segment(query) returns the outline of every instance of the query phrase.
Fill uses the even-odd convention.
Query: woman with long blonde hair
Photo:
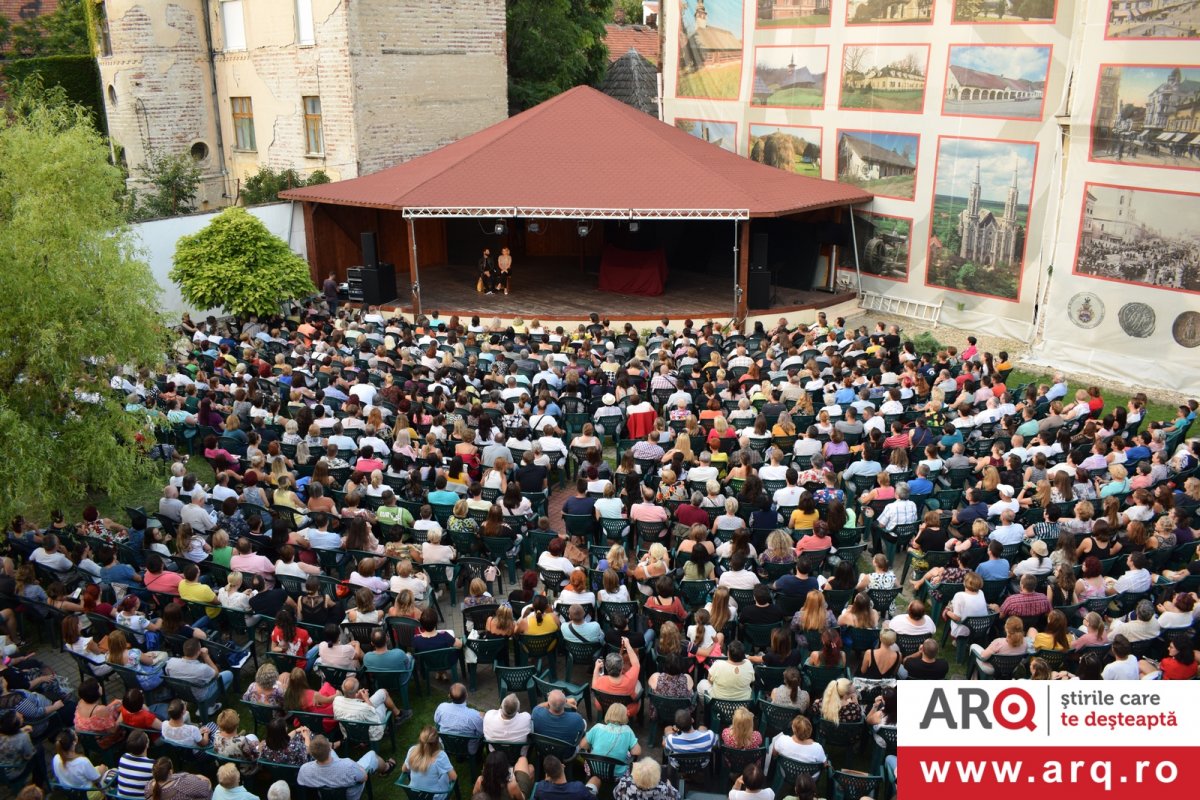
[[[999,472],[994,466],[987,466],[983,471],[981,479],[976,487],[986,491],[994,491],[1000,483],[1000,477]]]
[[[736,619],[737,604],[731,599],[729,588],[725,586],[718,586],[714,592],[712,599],[706,606],[711,616],[711,624],[716,631],[723,632],[728,624]]]
[[[457,775],[445,751],[442,749],[437,729],[431,725],[426,725],[420,732],[417,744],[410,748],[404,760],[402,770],[410,774],[410,787],[419,791],[445,795],[449,789],[457,780]]]
[[[486,623],[486,631],[488,635],[498,637],[513,637],[516,633],[516,624],[511,607],[507,605],[500,605]]]
[[[765,552],[761,556],[759,560],[765,563],[782,564],[794,563],[795,559],[793,540],[790,534],[785,530],[779,529],[768,535]]]
[[[822,631],[830,626],[830,613],[823,593],[818,590],[811,590],[806,597],[805,603],[800,613],[800,630],[805,631]]]
[[[819,714],[821,718],[834,723],[851,723],[861,721],[863,717],[862,708],[858,701],[858,697],[852,682],[846,678],[840,678],[828,684],[821,699],[817,701],[819,705]]]
[[[725,749],[748,750],[761,747],[763,742],[762,735],[755,727],[753,715],[746,706],[740,706],[734,712],[730,726],[724,729],[721,734],[721,744]]]

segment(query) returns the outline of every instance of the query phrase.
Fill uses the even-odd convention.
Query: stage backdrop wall
[[[1090,3],[1078,37],[1080,43],[1070,115],[1070,140],[1061,214],[1054,249],[1054,272],[1044,313],[1044,336],[1035,348],[1035,358],[1049,364],[1066,365],[1141,386],[1160,386],[1196,396],[1200,391],[1200,194],[1200,51],[1200,3],[1159,3],[1173,9],[1152,19],[1133,21],[1108,14],[1104,3]]]
[[[1058,209],[1061,155],[1055,116],[1065,110],[1077,2],[1024,0],[1018,5],[1027,18],[1012,14],[1015,4],[953,0],[670,0],[664,4],[664,119],[731,151],[798,173],[852,182],[874,193],[877,199],[855,217],[865,289],[943,302],[943,321],[966,328],[985,326],[1005,335],[1030,340],[1039,284],[1049,260],[1045,247]],[[854,286],[853,250],[843,247],[838,254],[840,284]]]

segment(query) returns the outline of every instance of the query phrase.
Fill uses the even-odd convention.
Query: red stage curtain
[[[603,250],[600,268],[599,290],[631,295],[656,296],[663,294],[668,272],[665,252],[661,249],[646,251],[632,251],[608,245]]]

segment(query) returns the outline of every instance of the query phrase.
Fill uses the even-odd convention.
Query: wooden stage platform
[[[509,295],[497,294],[490,296],[476,292],[477,269],[472,265],[421,267],[420,276],[422,309],[426,314],[436,310],[443,319],[453,315],[468,319],[472,316],[535,319],[543,322],[585,319],[592,311],[612,320],[633,321],[655,321],[663,317],[728,320],[734,313],[733,276],[721,276],[676,270],[669,276],[664,294],[656,297],[624,295],[597,290],[597,275],[583,273],[578,266],[536,261],[515,266]],[[854,294],[839,294],[778,287],[774,292],[777,302],[769,309],[752,309],[751,314],[774,312],[785,313],[829,307],[854,298]],[[398,304],[406,314],[414,311],[410,294]],[[401,291],[408,287],[397,285]]]

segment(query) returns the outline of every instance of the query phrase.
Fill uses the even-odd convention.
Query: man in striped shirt
[[[118,794],[124,797],[142,797],[145,793],[145,786],[152,778],[153,759],[147,757],[149,742],[147,732],[140,730],[130,732],[125,744],[125,752],[121,755],[117,767],[117,786]]]
[[[688,709],[680,709],[676,711],[674,726],[667,726],[664,731],[663,747],[669,757],[671,753],[701,753],[710,752],[714,747],[716,740],[715,734],[704,726],[693,726],[692,711]]]

